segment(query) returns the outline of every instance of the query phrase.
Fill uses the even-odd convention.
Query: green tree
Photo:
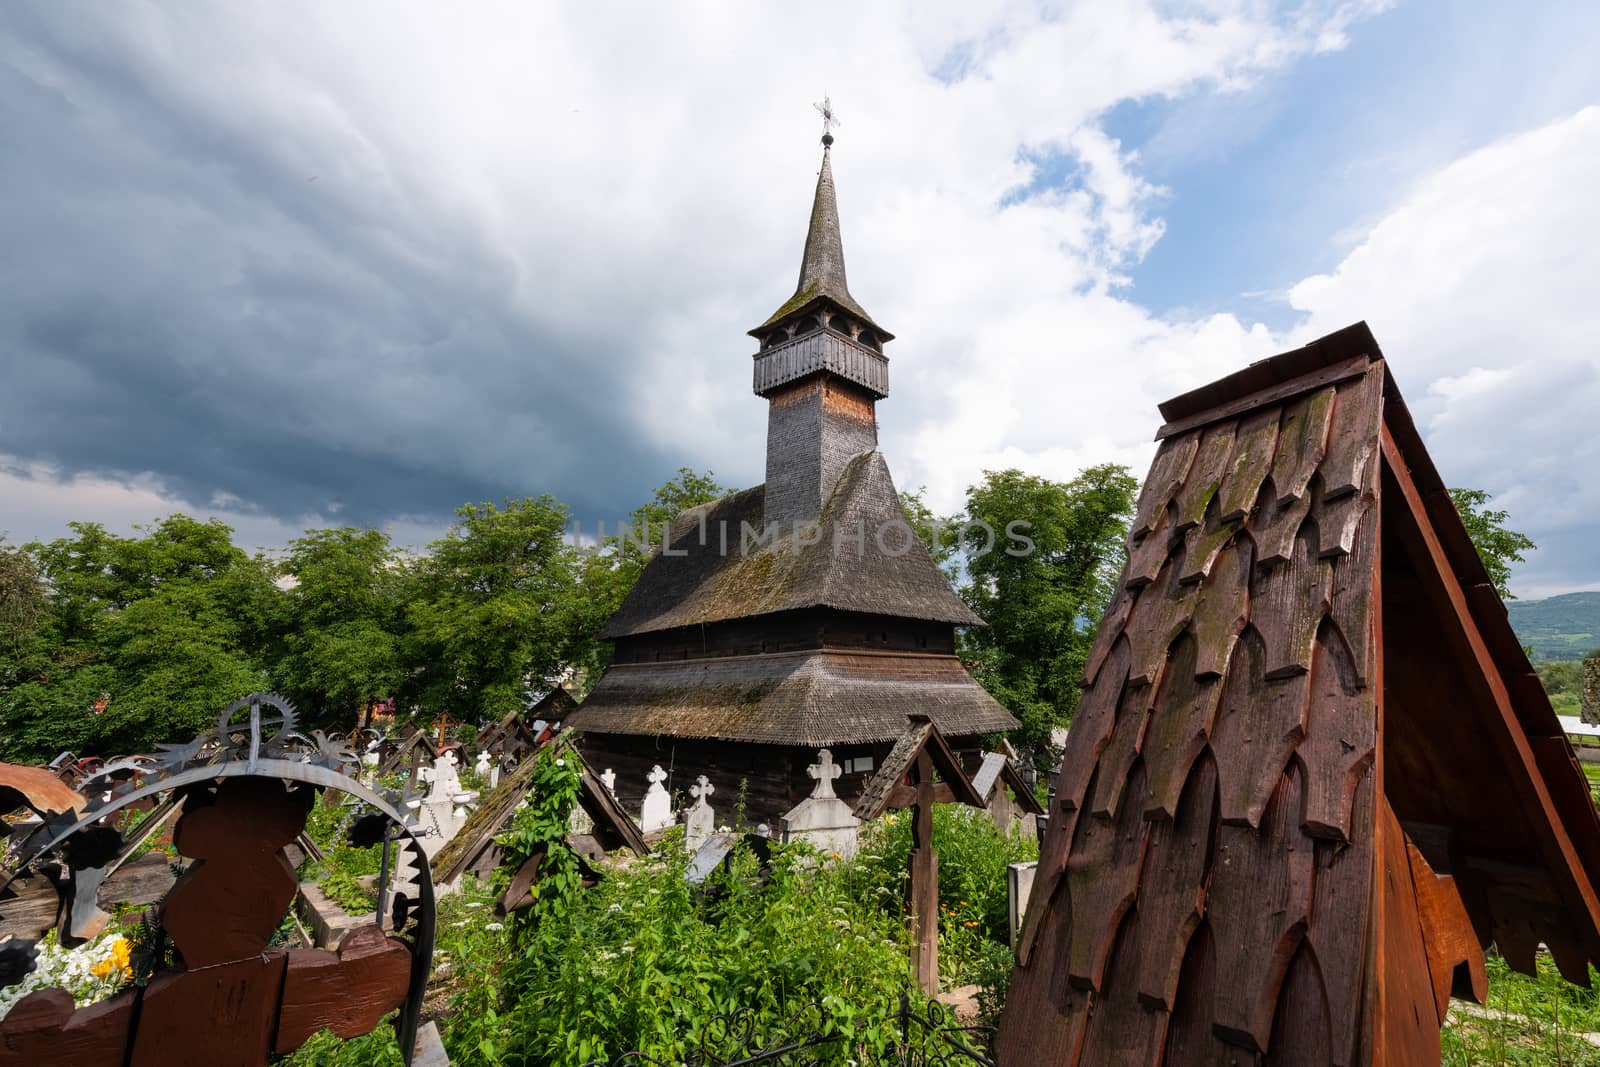
[[[925,502],[926,486],[921,486],[917,490],[899,492],[900,502],[908,523],[917,534],[935,563],[954,582],[959,579],[960,551],[960,527],[963,520],[961,515],[937,516]]]
[[[961,539],[968,582],[960,592],[988,627],[965,632],[962,646],[979,681],[1023,722],[1018,741],[1042,763],[1048,761],[1050,728],[1067,723],[1075,709],[1082,672],[1096,630],[1125,560],[1126,529],[1132,515],[1138,483],[1124,466],[1108,464],[1088,468],[1068,482],[1058,482],[1013,470],[986,472],[983,481],[969,489]],[[1007,537],[1008,530],[1028,541]]]
[[[413,671],[409,684],[413,700],[430,714],[441,711],[468,722],[480,722],[523,708],[529,692],[561,677],[570,668],[583,614],[580,609],[579,550],[566,541],[567,508],[549,495],[461,507],[446,537],[434,542],[417,566],[416,593],[408,607],[409,633],[405,652]]]
[[[106,755],[151,749],[158,742],[185,739],[209,726],[226,703],[263,685],[262,653],[279,624],[280,595],[265,559],[250,557],[232,543],[232,529],[215,520],[204,523],[179,513],[124,538],[95,523],[71,523],[73,537],[27,546],[46,584],[47,614],[28,639],[10,653],[0,680],[0,749],[10,758],[47,758],[63,748]]]
[[[43,621],[47,610],[44,583],[37,562],[26,549],[0,544],[0,649],[14,652],[34,634]]]
[[[309,723],[337,725],[348,730],[359,724],[373,702],[396,695],[406,677],[400,648],[405,626],[404,607],[409,571],[382,530],[347,527],[309,531],[292,543],[281,569],[293,582],[286,595],[289,617],[280,655],[273,669],[278,688],[293,698]]]
[[[1537,546],[1530,538],[1505,526],[1509,512],[1488,507],[1491,497],[1486,491],[1474,489],[1452,488],[1449,492],[1492,583],[1503,599],[1515,599],[1508,586],[1512,564],[1525,562],[1524,553],[1535,550]]]

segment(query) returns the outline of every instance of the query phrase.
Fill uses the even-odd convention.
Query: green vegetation
[[[986,811],[943,803],[934,808],[933,845],[939,856],[940,961],[941,983],[947,987],[992,981],[990,945],[997,946],[1009,956],[1006,866],[1038,859],[1038,836],[1017,830],[1009,834],[999,833]],[[877,902],[891,915],[903,916],[907,891],[912,819],[909,813],[891,813],[863,828],[858,856],[843,872],[856,897]]]
[[[1539,954],[1537,978],[1514,973],[1499,956],[1491,954],[1487,961],[1489,979],[1488,1014],[1470,1014],[1461,1003],[1455,1003],[1442,1040],[1444,1067],[1485,1067],[1489,1065],[1528,1065],[1534,1067],[1593,1067],[1600,1064],[1600,1049],[1577,1035],[1600,1032],[1600,973],[1590,968],[1590,990],[1565,982],[1546,953]]]
[[[1088,468],[1070,481],[1058,482],[1012,470],[986,472],[983,481],[969,489],[963,513],[940,518],[928,510],[918,493],[901,497],[913,526],[957,584],[958,592],[988,625],[962,633],[960,652],[982,685],[1023,722],[1013,741],[1043,768],[1056,758],[1048,743],[1052,728],[1067,724],[1075,707],[1083,668],[1098,625],[1124,563],[1126,530],[1133,512],[1138,482],[1124,466],[1104,465]],[[1027,544],[1007,538],[1012,533],[1029,539]]]
[[[276,688],[297,703],[301,728],[355,728],[376,701],[392,700],[404,713],[432,721],[442,712],[471,723],[524,706],[529,686],[576,671],[580,683],[604,667],[610,650],[593,637],[629,590],[644,560],[644,550],[614,538],[598,546],[575,546],[564,536],[571,520],[563,505],[549,496],[462,507],[455,525],[420,558],[399,552],[382,531],[351,528],[306,531],[282,556],[249,555],[235,545],[227,525],[176,514],[124,537],[94,523],[71,523],[72,536],[18,547],[0,544],[0,760],[43,763],[65,749],[109,757],[187,738],[209,727],[225,704],[252,690]],[[634,515],[652,520],[721,493],[710,477],[684,470]]]
[[[702,886],[688,884],[682,843],[670,836],[653,857],[607,870],[599,886],[582,890],[563,836],[577,788],[577,764],[558,748],[541,753],[533,798],[498,840],[507,854],[492,886],[468,877],[459,892],[441,900],[430,1005],[454,1064],[576,1064],[641,1049],[662,1062],[680,1062],[706,1039],[722,1053],[821,1031],[834,1039],[813,1051],[822,1064],[892,1062],[901,993],[920,999],[912,984],[904,902],[909,821],[903,814],[874,825],[854,860],[832,864],[804,846],[776,846],[769,867],[742,848]],[[944,985],[978,980],[981,1005],[996,1013],[1011,969],[1005,944],[1005,864],[1037,856],[1037,846],[1026,834],[1000,835],[984,813],[940,805],[933,836],[941,857],[941,954]],[[288,1061],[302,1066],[393,1063],[393,1033],[384,1026],[369,1037],[343,1043],[324,1033]],[[523,859],[536,854],[554,857],[555,877],[540,883],[528,907],[499,922],[490,909]],[[752,1028],[744,1039],[726,1032],[726,1015],[744,1011]]]
[[[1536,601],[1515,601],[1507,604],[1510,621],[1520,641],[1531,648],[1535,661],[1581,661],[1593,651],[1600,651],[1600,592],[1582,592],[1559,595]]]
[[[719,1016],[747,1012],[755,1041],[784,1035],[797,1013],[839,1037],[837,1063],[853,1057],[870,1061],[896,1037],[889,1015],[910,983],[904,919],[853,892],[847,866],[820,864],[814,852],[796,847],[777,849],[768,870],[744,849],[701,887],[686,882],[687,853],[671,838],[652,858],[611,871],[594,890],[581,890],[562,838],[577,785],[576,762],[546,749],[537,775],[544,788],[501,838],[508,855],[499,883],[527,856],[542,852],[555,859],[556,877],[540,884],[532,905],[507,924],[485,923],[482,934],[443,950],[456,979],[444,1040],[454,1062],[463,1066],[511,1063],[573,1064],[641,1049],[666,1062],[679,1062],[709,1034],[715,1039]]]
[[[1582,663],[1577,661],[1540,661],[1535,664],[1536,670],[1557,713],[1561,715],[1579,715],[1581,708],[1582,674]]]

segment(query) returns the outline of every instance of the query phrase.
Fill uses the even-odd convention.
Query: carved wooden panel
[[[1382,405],[1382,391],[1385,371],[1383,362],[1374,362],[1362,377],[1341,384],[1338,388],[1334,414],[1325,457],[1319,467],[1325,500],[1332,501],[1341,496],[1358,492],[1366,482],[1369,465],[1376,460]]]
[[[1279,429],[1279,409],[1270,407],[1246,416],[1240,421],[1230,461],[1219,491],[1216,513],[1221,522],[1235,522],[1244,518],[1253,508],[1263,481],[1271,470]]]
[[[1309,692],[1309,674],[1271,680],[1265,677],[1265,651],[1252,625],[1237,645],[1224,685],[1210,743],[1218,761],[1221,819],[1229,824],[1256,826],[1285,768],[1304,735],[1304,720]]]
[[[1285,406],[1282,417],[1278,444],[1270,476],[1276,490],[1278,506],[1282,507],[1306,497],[1310,481],[1324,456],[1334,403],[1334,388],[1330,386],[1303,397]]]
[[[1374,694],[1357,683],[1338,633],[1326,626],[1318,640],[1311,673],[1305,735],[1298,752],[1308,771],[1303,821],[1308,834],[1343,841],[1350,839],[1349,820],[1357,784],[1373,761],[1377,739],[1377,709]]]
[[[1340,1067],[1354,1063],[1360,1038],[1362,988],[1367,969],[1367,937],[1352,934],[1368,929],[1376,824],[1374,798],[1377,770],[1369,764],[1356,789],[1349,824],[1351,830],[1349,842],[1320,841],[1316,843],[1313,903],[1305,940],[1318,960],[1331,1028],[1332,1051],[1328,1063]]]
[[[1176,818],[1157,821],[1150,826],[1146,857],[1146,872],[1139,889],[1138,908],[1143,917],[1140,929],[1140,965],[1137,980],[1138,996],[1151,1005],[1171,1010],[1185,951],[1204,914],[1205,889],[1213,848],[1216,777],[1214,761],[1208,756],[1199,760],[1184,791],[1184,800]]]
[[[1180,532],[1200,523],[1220,487],[1234,443],[1236,423],[1224,422],[1207,427],[1202,433],[1197,452],[1186,479],[1176,498],[1176,519],[1174,529]]]
[[[1099,990],[1116,929],[1137,894],[1148,826],[1138,805],[1126,804],[1114,820],[1087,815],[1080,818],[1066,874],[1072,909],[1071,931],[1067,951],[1070,979],[1080,987]],[[1136,767],[1127,787],[1137,796],[1143,791],[1143,770]]]
[[[1197,679],[1194,665],[1198,646],[1193,638],[1186,635],[1176,645],[1157,697],[1142,748],[1147,785],[1144,806],[1146,818],[1171,819],[1179,810],[1179,796],[1196,760],[1205,749],[1215,717],[1223,686],[1219,678]]]
[[[1286,970],[1303,937],[1310,911],[1314,861],[1313,842],[1302,833],[1299,819],[1304,777],[1298,766],[1290,766],[1264,815],[1259,832],[1245,826],[1220,827],[1206,913],[1213,933],[1219,973],[1226,976],[1215,992],[1215,1025],[1223,1038],[1254,1052],[1268,1049],[1273,1016]]]
[[[1130,537],[1135,539],[1145,536],[1155,529],[1158,519],[1164,515],[1170,502],[1185,482],[1200,441],[1200,433],[1197,431],[1166,439],[1161,443],[1151,469],[1145,480],[1133,522],[1130,527]]]

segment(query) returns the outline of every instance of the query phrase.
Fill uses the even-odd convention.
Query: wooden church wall
[[[618,640],[614,663],[642,663],[701,658],[750,655],[824,648],[914,651],[954,654],[954,628],[949,624],[848,612],[807,611],[782,613],[644,634]]]

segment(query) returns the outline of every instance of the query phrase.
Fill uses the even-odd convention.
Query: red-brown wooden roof
[[[1364,323],[1162,404],[1161,445],[1141,494],[1122,581],[1099,630],[1066,749],[1001,1033],[1002,1063],[1210,1063],[1262,1051],[1273,1061],[1349,1063],[1371,1054],[1373,1010],[1363,1019],[1370,909],[1380,826],[1399,818],[1419,869],[1450,873],[1481,942],[1497,941],[1514,966],[1531,966],[1534,945],[1543,940],[1574,979],[1600,957],[1600,821],[1552,711]],[[1382,855],[1405,855],[1396,837]]]

